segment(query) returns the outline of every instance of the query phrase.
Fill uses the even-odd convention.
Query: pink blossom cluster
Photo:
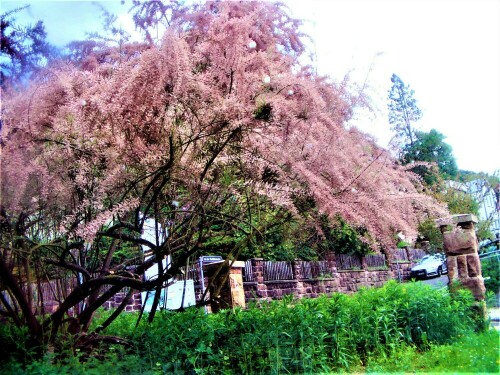
[[[16,211],[23,200],[28,206],[34,197],[67,231],[76,228],[77,235],[88,241],[110,220],[143,205],[152,210],[154,199],[162,208],[176,196],[195,210],[207,204],[226,202],[226,192],[238,197],[265,197],[273,204],[295,212],[292,195],[303,194],[313,197],[319,211],[333,218],[339,214],[351,224],[366,226],[371,236],[365,240],[387,247],[393,246],[395,233],[401,231],[414,238],[419,221],[428,216],[441,215],[446,210],[429,196],[421,193],[420,185],[366,134],[346,125],[355,107],[366,102],[364,95],[349,90],[348,81],[338,82],[316,75],[312,68],[300,65],[299,58],[304,51],[297,20],[291,19],[280,5],[263,2],[210,2],[198,7],[177,9],[176,15],[159,45],[139,46],[122,60],[87,58],[92,64],[55,67],[21,94],[9,93],[4,105],[5,146],[2,150],[4,205]],[[272,180],[263,180],[264,171],[272,171]],[[146,29],[150,25],[144,18],[141,23]]]

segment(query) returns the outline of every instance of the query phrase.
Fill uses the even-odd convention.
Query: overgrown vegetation
[[[69,44],[67,62],[47,61],[49,70],[31,74],[29,83],[14,73],[16,83],[2,87],[2,162],[0,217],[0,290],[11,298],[0,298],[0,313],[12,324],[27,328],[35,345],[49,344],[59,351],[56,335],[88,335],[94,312],[107,300],[126,290],[154,292],[157,302],[165,282],[182,275],[182,268],[202,255],[218,254],[229,260],[260,256],[269,259],[318,259],[327,251],[362,253],[393,248],[395,228],[413,237],[421,216],[446,214],[444,207],[423,192],[423,187],[377,143],[349,124],[356,109],[367,104],[366,95],[351,84],[317,76],[313,68],[302,63],[307,53],[299,20],[292,17],[284,4],[260,1],[187,3],[174,1],[137,1],[130,12],[134,22],[146,38],[140,43],[129,43],[111,15],[105,14],[106,27],[93,39]],[[69,287],[50,289],[50,296],[40,296],[47,283],[56,281]],[[157,270],[158,278],[143,278],[146,270]],[[48,300],[59,302],[45,310]],[[31,51],[21,52],[38,61]],[[1,18],[8,23],[12,16],[6,15]],[[153,321],[155,308],[147,319]],[[37,35],[44,38],[41,26]],[[126,299],[117,310],[125,308]]]
[[[440,346],[431,346],[430,350],[423,353],[410,346],[404,347],[393,356],[389,357],[381,357],[371,360],[366,368],[360,368],[360,371],[379,373],[473,373],[498,373],[498,367],[499,335],[495,330],[491,330],[477,335],[468,335],[461,338],[453,344]]]
[[[392,146],[398,154],[398,159],[401,164],[405,165],[423,181],[427,192],[446,205],[450,214],[475,214],[480,220],[476,229],[477,236],[480,241],[493,237],[492,228],[492,223],[498,219],[497,211],[490,206],[492,200],[495,207],[499,207],[500,191],[500,178],[496,175],[488,175],[487,173],[458,170],[451,146],[443,140],[447,137],[434,129],[429,132],[418,131],[414,123],[421,119],[423,114],[417,104],[417,100],[413,96],[415,92],[394,73],[391,78],[392,86],[388,96],[389,122],[392,126],[393,133]],[[436,251],[442,244],[440,240],[436,241],[432,236],[428,223],[420,222],[419,236],[430,242],[431,251]],[[482,207],[487,201],[490,208]]]
[[[419,283],[399,284],[392,281],[380,289],[365,289],[352,296],[339,294],[315,299],[294,300],[290,298],[251,307],[247,310],[223,311],[217,314],[205,314],[203,309],[189,309],[183,313],[164,311],[151,325],[144,321],[135,329],[136,314],[124,314],[108,328],[108,334],[127,338],[131,343],[130,347],[115,346],[98,348],[90,357],[85,353],[47,354],[41,359],[23,349],[23,332],[3,326],[1,332],[2,347],[11,349],[4,357],[2,373],[24,373],[121,374],[126,373],[165,374],[242,374],[312,373],[336,371],[442,371],[495,372],[498,366],[498,335],[495,331],[475,335],[484,325],[475,320],[472,309],[473,300],[469,292],[461,291],[452,297],[445,289],[437,290]],[[111,313],[102,311],[96,325]]]
[[[428,241],[429,245],[431,251],[435,252],[443,249],[444,245],[443,244],[443,238],[439,228],[436,225],[433,219],[426,219],[419,224],[418,228],[420,239],[424,241]]]
[[[481,261],[482,274],[484,278],[484,283],[487,291],[498,295],[500,290],[500,263],[498,257],[490,257],[492,258],[485,259]]]

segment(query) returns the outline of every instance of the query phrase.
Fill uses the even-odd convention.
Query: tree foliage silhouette
[[[54,51],[46,39],[46,32],[42,21],[38,21],[34,26],[22,26],[17,23],[15,18],[15,14],[29,7],[25,6],[7,12],[0,15],[0,69],[0,86],[14,83],[26,78],[31,73],[41,67],[53,55]]]
[[[272,210],[275,220],[287,221],[294,214],[321,232],[320,217],[340,217],[355,228],[363,227],[364,241],[387,251],[394,245],[394,235],[398,230],[415,237],[420,216],[444,213],[444,208],[419,191],[418,181],[362,132],[344,125],[361,99],[344,85],[316,75],[312,68],[298,64],[304,50],[297,20],[290,18],[282,5],[263,2],[210,2],[185,7],[173,1],[166,7],[152,7],[153,1],[139,8],[138,15],[151,19],[166,19],[160,12],[170,12],[162,42],[127,46],[127,58],[111,53],[84,66],[79,64],[53,67],[23,92],[6,92],[3,112],[1,239],[0,276],[3,290],[7,290],[14,303],[2,298],[6,313],[17,325],[26,325],[37,342],[54,342],[57,333],[73,332],[76,346],[96,342],[87,334],[96,308],[120,291],[155,291],[155,303],[148,319],[152,319],[162,286],[181,275],[181,268],[203,253],[216,237],[238,238],[228,250],[226,264],[264,234],[269,223],[259,217]],[[45,312],[43,301],[32,299],[34,288],[49,279],[75,281],[75,287],[57,292],[58,306],[42,323],[35,318],[35,311]],[[154,219],[154,240],[141,238],[147,219]],[[159,276],[153,280],[143,280],[143,272],[153,266]],[[120,261],[114,255],[125,248],[128,256]],[[172,263],[164,270],[161,260],[170,257]],[[126,298],[118,310],[125,308]]]
[[[436,164],[441,177],[447,179],[456,177],[458,170],[455,159],[453,155],[451,146],[444,142],[445,136],[433,128],[429,133],[417,131],[415,134],[415,139],[413,143],[405,146],[401,152],[401,160],[404,164],[408,164],[418,162],[427,162]],[[417,166],[412,170],[421,176],[427,184],[432,185],[437,181],[435,174],[429,168]]]
[[[399,147],[403,147],[407,145],[413,146],[414,142],[416,139],[415,130],[413,126],[413,122],[418,121],[422,116],[422,111],[418,108],[416,99],[413,97],[414,91],[409,88],[409,85],[405,85],[401,78],[394,73],[391,77],[391,81],[393,84],[389,92],[389,102],[388,106],[389,110],[389,121],[395,134],[395,141]]]

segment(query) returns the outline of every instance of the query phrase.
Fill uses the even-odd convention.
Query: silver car
[[[418,265],[414,266],[411,270],[410,278],[424,279],[430,276],[440,276],[444,273],[447,273],[447,266],[445,256],[441,254],[435,254],[433,255],[427,255],[423,257],[420,261]]]

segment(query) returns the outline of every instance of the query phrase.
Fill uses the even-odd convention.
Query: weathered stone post
[[[294,279],[296,282],[295,292],[295,297],[302,298],[306,293],[306,288],[304,288],[302,269],[301,264],[303,263],[299,260],[297,259],[292,263],[293,275]]]
[[[473,225],[477,222],[477,218],[470,213],[465,215],[456,215],[436,220],[436,224],[440,227],[441,232],[443,236],[444,248],[446,254],[448,271],[449,287],[453,289],[455,281],[457,281],[472,292],[476,300],[482,302],[481,313],[485,318],[486,314],[484,305],[485,291],[484,280],[482,276],[480,260],[478,254],[478,243]]]
[[[222,309],[240,307],[245,308],[245,297],[243,285],[242,270],[244,267],[244,262],[240,261],[230,262],[230,269],[228,265],[225,266],[221,273],[217,274],[217,271],[220,266],[220,263],[212,263],[205,266],[205,273],[211,282],[210,295],[216,299],[211,305],[211,312],[216,312]],[[218,295],[215,295],[215,291],[219,288],[220,287]]]

